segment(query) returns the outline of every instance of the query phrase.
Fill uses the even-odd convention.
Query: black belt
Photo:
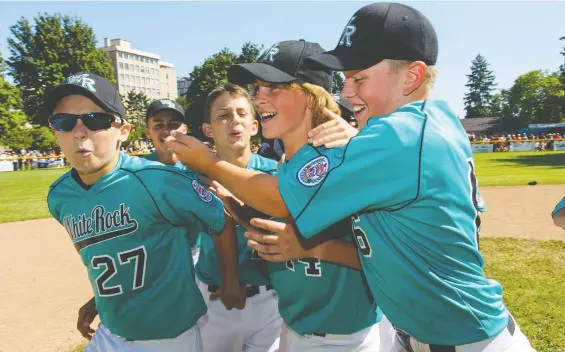
[[[260,293],[260,286],[251,285],[247,285],[246,289],[247,289],[246,293],[246,297],[249,298],[254,296]],[[219,288],[218,286],[212,285],[208,285],[208,292],[216,292]],[[265,286],[267,291],[273,289],[273,285],[267,285]]]
[[[410,341],[411,336],[404,331],[395,327],[396,332],[397,334],[397,338],[400,343],[406,352],[414,352],[411,346]],[[456,352],[456,347],[458,346],[452,345],[443,345],[429,344],[429,348],[430,352]],[[509,321],[506,328],[510,333],[513,337],[515,330],[515,326],[516,328],[515,322],[512,316],[510,315]]]

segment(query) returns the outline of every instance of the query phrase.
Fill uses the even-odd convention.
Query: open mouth
[[[260,114],[262,123],[263,122],[266,122],[271,120],[277,116],[277,113],[273,112],[265,112],[267,113],[262,113]]]
[[[360,115],[365,111],[367,110],[367,106],[365,105],[357,105],[353,107],[354,115],[356,117]]]
[[[239,137],[243,136],[243,132],[231,132],[229,135],[232,137]]]

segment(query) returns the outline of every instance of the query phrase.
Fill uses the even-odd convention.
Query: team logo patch
[[[298,172],[297,177],[300,183],[304,185],[310,187],[314,186],[320,183],[326,176],[328,172],[329,168],[329,159],[325,156],[319,156],[305,164]]]
[[[202,201],[206,203],[210,203],[212,200],[212,195],[210,191],[209,191],[197,181],[193,179],[192,183],[192,187],[193,189]]]

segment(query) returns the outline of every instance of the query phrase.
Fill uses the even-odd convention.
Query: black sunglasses
[[[123,123],[126,120],[108,113],[96,112],[78,115],[65,113],[60,113],[52,115],[49,119],[49,124],[57,131],[71,132],[77,123],[79,118],[90,131],[95,131],[109,129],[112,125],[113,122]]]

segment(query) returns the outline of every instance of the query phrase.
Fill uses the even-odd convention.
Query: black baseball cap
[[[62,82],[47,93],[44,98],[44,107],[46,112],[51,115],[58,101],[66,96],[73,95],[82,95],[89,98],[97,105],[107,112],[115,114],[125,120],[126,115],[124,106],[120,96],[114,84],[104,78],[92,73],[82,71],[68,77]]]
[[[429,65],[436,65],[438,53],[438,43],[436,33],[431,23],[422,13],[412,7],[396,3],[382,3],[368,4],[358,10],[348,22],[335,49],[324,53],[312,56],[306,59],[306,65],[341,71],[365,69],[378,63],[385,59],[416,61],[421,61]]]
[[[228,70],[227,77],[229,82],[240,85],[250,84],[258,80],[264,81],[270,83],[288,83],[300,80],[306,82],[318,85],[331,92],[332,76],[331,70],[307,68],[303,65],[303,61],[306,57],[323,53],[325,51],[319,44],[306,41],[302,39],[296,40],[283,41],[273,45],[262,54],[255,63],[238,64],[230,66]]]
[[[152,116],[163,110],[170,110],[173,114],[174,118],[184,122],[185,119],[184,110],[181,105],[174,101],[170,99],[159,99],[152,102],[148,108],[146,112],[146,121]]]
[[[346,120],[350,120],[354,119],[354,112],[352,103],[347,99],[339,95],[335,96],[334,94],[334,100],[336,101],[340,108],[341,112],[341,117],[345,119]]]

